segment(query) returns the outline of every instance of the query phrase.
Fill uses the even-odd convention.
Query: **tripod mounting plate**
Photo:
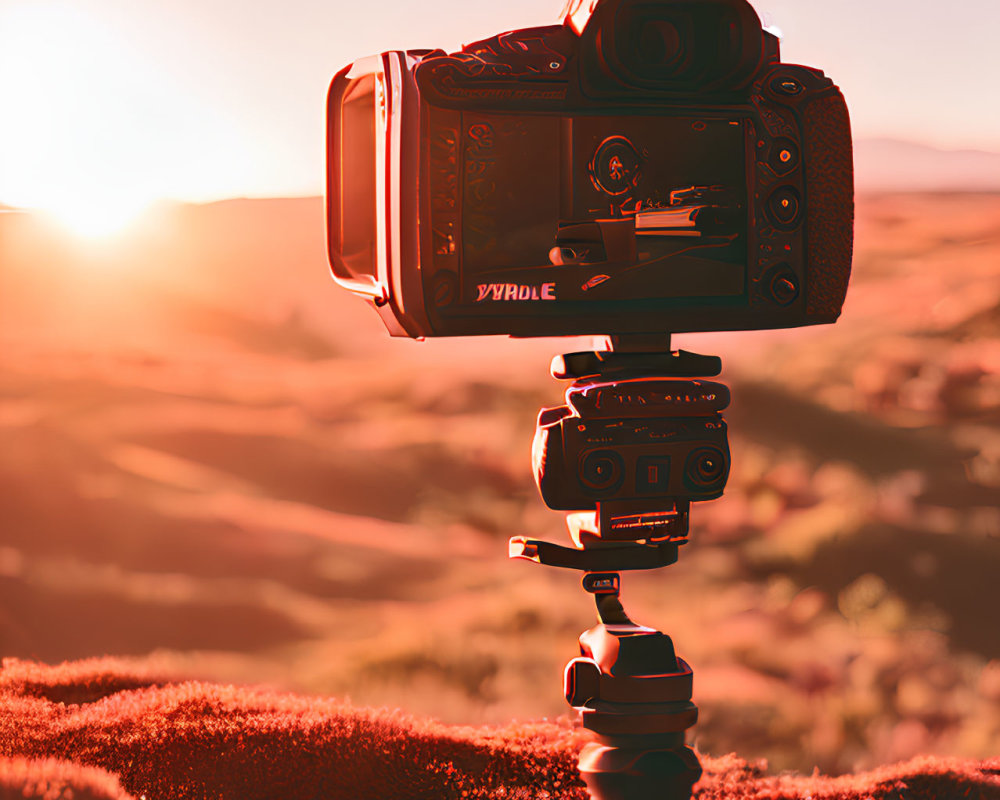
[[[670,351],[658,353],[632,353],[613,350],[607,352],[589,351],[569,353],[553,358],[549,370],[554,378],[561,380],[576,380],[599,376],[620,380],[630,374],[655,375],[667,378],[695,378],[714,377],[722,371],[722,359],[717,356],[705,356],[683,350]]]
[[[564,380],[578,380],[584,378],[600,376],[619,380],[635,374],[682,378],[713,377],[722,373],[721,358],[679,350],[680,351],[650,352],[588,351],[565,354],[554,357],[551,363],[550,372],[554,378]]]

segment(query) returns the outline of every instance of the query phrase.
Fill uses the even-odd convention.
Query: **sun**
[[[68,201],[64,204],[52,204],[39,210],[58,224],[78,237],[88,239],[104,239],[113,237],[125,232],[148,211],[151,203],[134,201],[129,198],[122,200],[118,198],[93,198],[88,202]]]
[[[0,204],[41,212],[82,238],[106,238],[124,232],[150,207],[163,200],[209,201],[237,193],[256,163],[248,159],[245,131],[198,92],[200,88],[151,56],[142,30],[97,3],[86,4],[68,0],[0,0]]]
[[[135,85],[127,44],[65,1],[41,0],[4,5],[0,13],[0,106],[4,111],[0,132],[0,171],[4,203],[43,212],[81,237],[104,237],[120,232],[141,215],[157,197],[141,167],[144,156],[130,138],[134,122],[129,113],[142,113],[131,100],[142,87]]]

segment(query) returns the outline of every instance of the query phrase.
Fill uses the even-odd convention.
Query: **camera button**
[[[641,495],[650,494],[664,494],[668,492],[670,484],[670,456],[641,456],[637,458],[636,469],[636,493]]]
[[[591,178],[596,188],[610,196],[626,195],[636,184],[642,164],[642,158],[637,149],[629,139],[620,135],[606,138],[597,148],[589,166]]]
[[[786,262],[775,266],[764,276],[765,294],[771,301],[781,306],[788,306],[798,298],[800,292],[799,281],[791,267]]]
[[[728,472],[728,457],[721,451],[714,447],[703,447],[693,451],[689,454],[685,463],[685,481],[690,489],[700,493],[715,491],[720,491],[724,487]]]
[[[804,85],[795,79],[787,76],[778,76],[771,81],[769,85],[772,91],[776,94],[787,96],[795,96],[799,94],[804,90]]]
[[[794,226],[799,215],[800,203],[798,192],[792,186],[783,186],[774,191],[768,200],[768,210],[774,224],[780,228],[787,229]]]
[[[624,463],[620,454],[612,449],[591,450],[582,455],[578,474],[581,484],[587,489],[593,492],[611,492],[617,489],[621,485],[624,475]]]
[[[774,173],[778,175],[784,175],[795,169],[799,163],[799,148],[791,139],[782,138],[775,141],[771,146],[768,157],[768,163]]]

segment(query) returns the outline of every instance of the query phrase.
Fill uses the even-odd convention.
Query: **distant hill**
[[[379,319],[364,302],[339,289],[330,278],[327,261],[322,197],[271,199],[235,199],[203,205],[163,204],[135,229],[105,244],[80,242],[39,214],[21,213],[0,204],[0,334],[24,340],[72,341],[83,347],[125,343],[188,348],[229,341],[254,350],[284,350],[321,358],[341,349],[385,353],[399,351],[398,343],[391,343]],[[891,139],[861,139],[856,142],[855,160],[858,192],[1000,192],[1000,153],[944,150]],[[514,352],[508,342],[502,352]]]
[[[856,140],[855,145],[855,168],[857,189],[863,191],[1000,191],[1000,153],[976,150],[943,150],[920,144],[887,138]]]
[[[338,342],[357,336],[363,341],[383,332],[381,323],[362,302],[338,289],[330,278],[325,255],[323,204],[321,199],[232,200],[204,205],[163,205],[134,230],[106,243],[80,242],[39,214],[0,213],[0,330],[23,339],[70,340],[87,347],[124,342],[188,348],[191,337],[236,340],[256,349],[258,344],[287,340],[293,349],[321,356]]]

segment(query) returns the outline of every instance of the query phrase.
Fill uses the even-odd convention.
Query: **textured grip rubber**
[[[820,97],[807,104],[803,110],[807,205],[806,237],[807,255],[807,314],[822,321],[833,321],[839,316],[845,298],[850,275],[853,246],[854,194],[852,141],[848,112],[843,96],[838,92]]]

